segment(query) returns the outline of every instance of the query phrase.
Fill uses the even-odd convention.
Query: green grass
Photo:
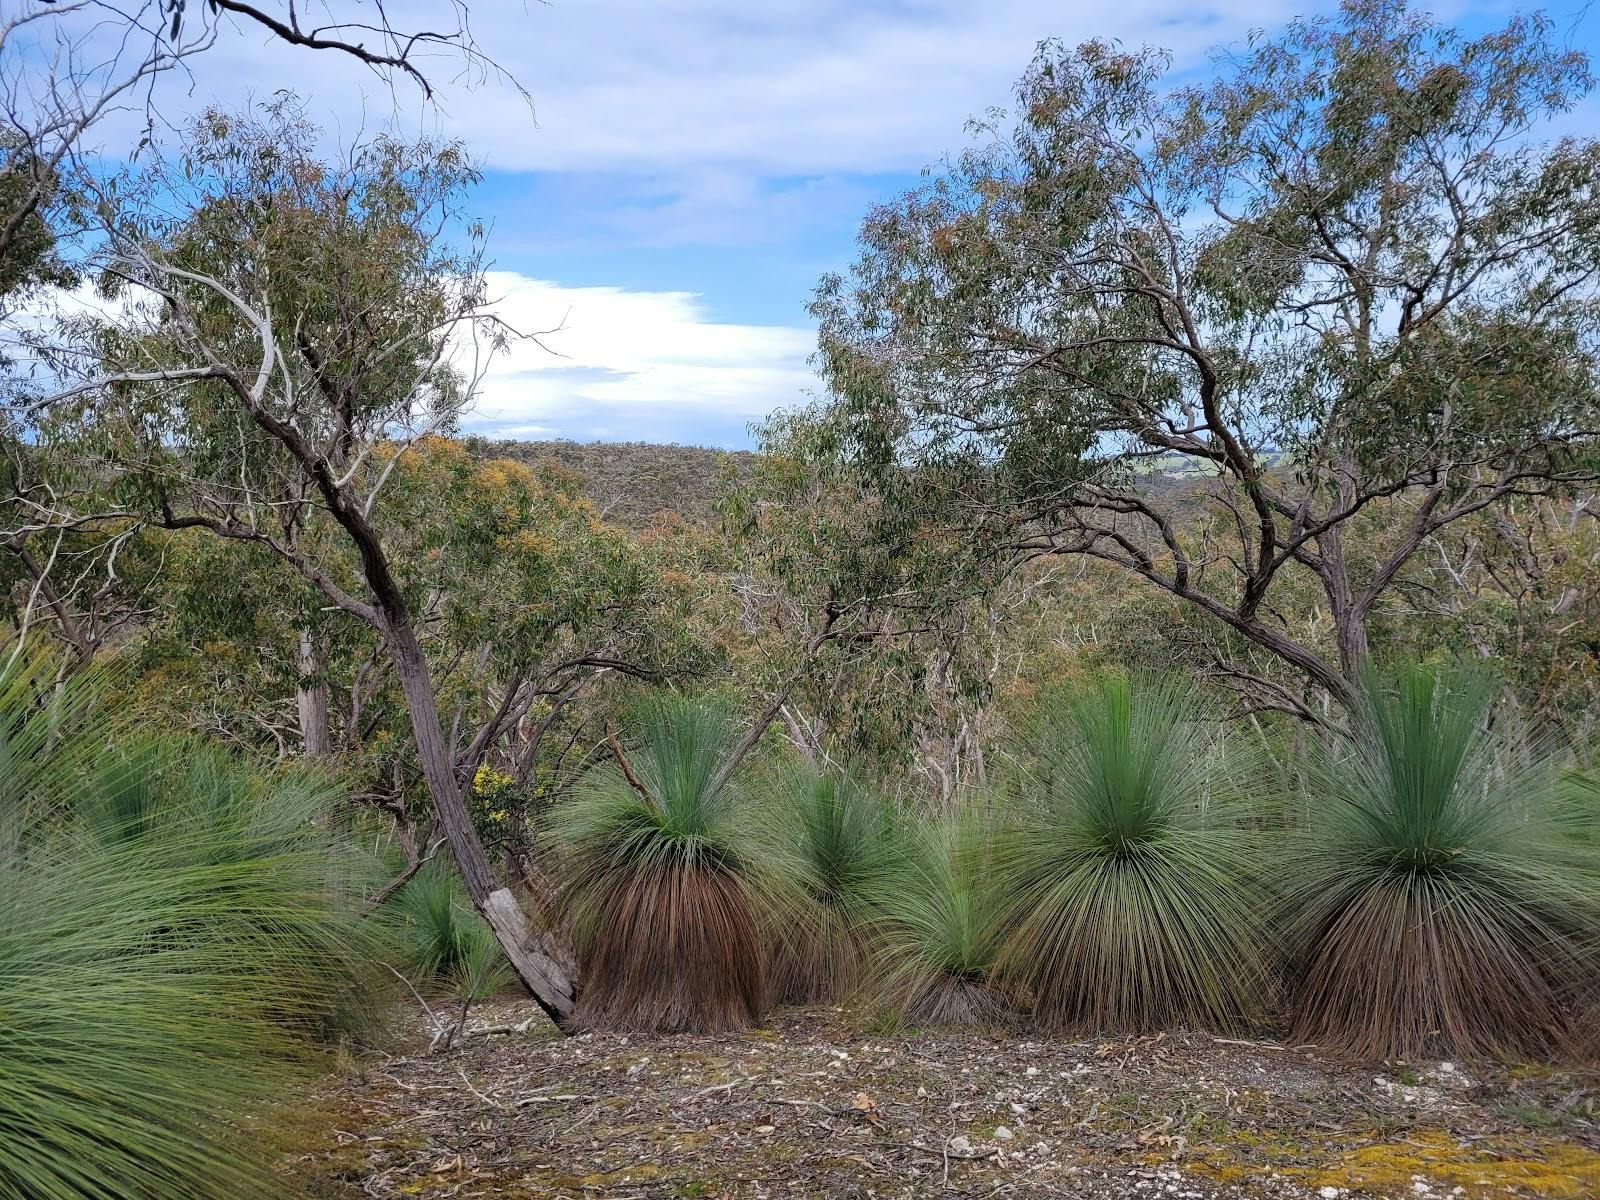
[[[769,918],[774,994],[779,1003],[798,1004],[833,1002],[852,992],[864,965],[861,929],[867,912],[871,887],[885,868],[891,844],[892,829],[889,808],[872,788],[839,770],[820,770],[804,762],[787,761],[770,766],[758,790],[760,815],[773,841],[793,853],[783,859],[795,872],[786,889],[773,890],[783,901]]]
[[[424,865],[384,906],[379,917],[390,928],[402,951],[400,968],[419,991],[441,990],[452,998],[469,1003],[488,999],[511,983],[514,975],[491,928],[471,906],[456,872],[449,863],[436,859]]]
[[[0,768],[9,845],[0,866],[0,1197],[34,1200],[81,1198],[169,1200],[280,1195],[283,1187],[270,1168],[281,1141],[278,1102],[296,1079],[322,1059],[324,1038],[358,1020],[374,986],[375,935],[357,917],[364,868],[327,819],[336,789],[325,775],[261,773],[201,743],[144,738],[123,749],[94,713],[94,680],[63,702],[37,664],[22,662],[0,684],[0,738],[9,748]],[[42,712],[54,711],[48,738],[31,736]]]
[[[989,814],[971,806],[938,821],[898,820],[885,864],[866,888],[874,961],[868,994],[877,1002],[892,1008],[904,1022],[922,1025],[987,1025],[1003,1019],[1007,1006],[990,985],[997,952],[995,901],[989,858]]]

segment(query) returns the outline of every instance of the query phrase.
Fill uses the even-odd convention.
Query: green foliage
[[[973,579],[1050,553],[1101,561],[1166,592],[1242,641],[1224,659],[1250,697],[1319,720],[1324,697],[1347,710],[1357,702],[1353,673],[1371,647],[1370,615],[1440,529],[1518,496],[1568,496],[1591,481],[1600,396],[1597,365],[1600,141],[1555,137],[1562,114],[1591,94],[1591,64],[1538,15],[1469,38],[1396,0],[1346,0],[1335,15],[1296,21],[1224,58],[1214,80],[1170,89],[1168,54],[1106,42],[1044,43],[1016,86],[1014,109],[974,127],[972,145],[862,222],[860,257],[849,275],[824,277],[814,306],[829,397],[811,410],[769,420],[763,445],[826,493],[851,496],[863,558],[920,542],[940,548]],[[1330,648],[1320,620],[1303,629],[1269,618],[1310,590],[1337,628]],[[1355,528],[1371,509],[1390,517],[1354,555]],[[1271,656],[1301,685],[1265,681],[1251,658]],[[902,607],[921,613],[927,602],[913,591]]]
[[[381,909],[383,919],[392,926],[402,949],[404,968],[414,985],[423,990],[442,985],[453,997],[467,1002],[489,999],[513,980],[513,973],[491,928],[471,906],[456,872],[449,864],[437,859],[423,866]]]
[[[872,993],[910,1023],[983,1025],[1002,1019],[1006,1009],[989,984],[999,948],[989,840],[993,815],[969,806],[944,819],[931,822],[903,820],[896,823],[887,863],[868,889],[876,966]]]
[[[380,949],[357,915],[359,869],[329,824],[330,782],[324,776],[263,776],[222,753],[148,737],[119,752],[93,715],[94,679],[56,691],[53,674],[21,658],[0,681],[0,738],[10,751],[0,768],[11,847],[0,859],[0,1110],[0,1195],[25,1200],[210,1200],[215,1196],[272,1197],[282,1193],[273,1173],[275,1101],[317,1057],[317,1041],[331,1029],[358,1019]],[[76,721],[52,720],[48,744],[35,740],[41,712],[59,716],[75,707]]]
[[[1519,747],[1489,722],[1496,686],[1487,675],[1411,666],[1387,678],[1368,677],[1353,743],[1319,752],[1312,763],[1316,803],[1283,871],[1286,927],[1297,973],[1293,1035],[1376,1057],[1548,1053],[1565,1036],[1565,1009],[1591,974],[1592,937],[1600,925],[1600,877],[1594,845],[1581,841],[1583,810],[1564,789],[1558,760],[1540,749]]]
[[[1238,798],[1254,772],[1251,764],[1222,756],[1190,695],[1173,686],[1110,678],[1053,699],[1015,751],[1024,764],[1023,807],[1002,835],[994,856],[995,887],[1001,898],[1003,970],[1034,993],[1036,1015],[1052,1026],[1093,1030],[1150,1030],[1181,1023],[1215,1028],[1232,1025],[1256,1010],[1261,983],[1262,897],[1255,879],[1261,846],[1238,827]]]
[[[674,867],[740,870],[742,847],[736,833],[736,790],[710,786],[738,739],[730,711],[720,705],[675,697],[647,704],[641,723],[641,744],[628,754],[628,764],[644,788],[643,793],[628,780],[620,763],[613,761],[592,768],[551,816],[555,839],[572,856],[574,876],[580,881],[575,897],[603,894],[617,877],[640,868]]]
[[[710,1030],[741,1027],[755,1020],[765,996],[757,894],[775,887],[787,874],[776,866],[778,855],[752,825],[740,826],[736,788],[721,779],[739,740],[726,708],[706,701],[669,697],[649,704],[642,720],[642,743],[629,754],[591,769],[549,818],[553,840],[568,855],[568,902],[585,982],[576,1015],[584,1023],[628,1028]]]
[[[875,789],[845,771],[819,769],[804,761],[788,760],[771,767],[757,790],[759,806],[777,844],[793,849],[797,877],[772,921],[773,992],[780,1003],[802,1004],[836,1000],[854,989],[862,963],[861,928],[869,910],[870,893],[890,857],[893,833],[890,810]]]

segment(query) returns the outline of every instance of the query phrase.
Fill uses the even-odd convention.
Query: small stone
[[[768,1124],[755,1127],[755,1132],[762,1135],[775,1133],[775,1126]]]
[[[948,1144],[949,1151],[956,1154],[968,1154],[971,1150],[971,1142],[965,1137],[959,1135],[951,1138]]]
[[[1339,1189],[1333,1186],[1324,1186],[1319,1189],[1319,1196],[1324,1200],[1336,1200],[1339,1195]]]
[[[1039,1068],[1035,1066],[1030,1066],[1026,1068],[1025,1073],[1028,1076],[1035,1076],[1039,1074]]]
[[[1014,1135],[1010,1129],[1004,1126],[998,1126],[994,1132],[994,1136],[999,1139],[1006,1140],[1012,1139]]]

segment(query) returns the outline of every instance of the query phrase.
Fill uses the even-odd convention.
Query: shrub
[[[868,994],[891,1007],[903,1022],[920,1025],[990,1025],[1004,1018],[1008,1008],[989,984],[997,947],[994,934],[994,893],[989,872],[987,816],[971,807],[938,822],[897,821],[884,867],[866,890],[870,904],[876,979]]]
[[[1026,768],[1018,814],[998,840],[994,864],[1004,938],[1000,956],[1002,972],[1032,992],[1037,1016],[1050,1027],[1141,1032],[1177,1024],[1211,1027],[1231,1026],[1255,1010],[1262,975],[1260,950],[1263,903],[1251,876],[1255,844],[1237,825],[1239,788],[1229,771],[1250,778],[1248,766],[1220,755],[1187,694],[1167,686],[1109,679],[1052,702],[1020,749]]]
[[[355,870],[324,818],[330,785],[323,777],[259,775],[227,755],[189,743],[145,739],[121,755],[82,705],[70,713],[51,699],[54,682],[46,671],[22,687],[15,677],[0,679],[0,784],[10,845],[0,859],[0,1171],[0,1194],[36,1200],[181,1200],[280,1195],[283,1183],[271,1171],[277,1133],[275,1101],[316,1055],[318,1036],[351,1019],[370,979],[368,934],[356,916]],[[33,736],[41,719],[52,727],[44,739]]]
[[[453,998],[467,1003],[488,999],[509,984],[514,976],[492,929],[470,905],[458,876],[450,864],[436,859],[426,864],[384,905],[383,916],[402,948],[403,970],[418,989],[442,988]]]
[[[790,762],[769,771],[761,790],[762,810],[773,831],[774,840],[793,851],[796,870],[792,899],[775,914],[772,933],[772,993],[779,1004],[810,1004],[836,1001],[851,992],[858,982],[863,959],[861,929],[871,885],[885,867],[890,835],[888,808],[871,788],[836,770],[819,770],[808,764]]]
[[[765,877],[756,840],[739,836],[734,785],[715,786],[718,774],[738,740],[725,710],[709,703],[673,698],[652,705],[642,723],[641,743],[623,760],[593,767],[551,814],[551,836],[568,855],[566,897],[584,980],[573,1018],[579,1025],[647,1031],[710,1031],[739,1029],[758,1021],[763,1000],[763,951],[752,894]]]
[[[1594,850],[1573,837],[1574,808],[1563,801],[1557,765],[1549,753],[1516,748],[1488,724],[1496,689],[1485,675],[1410,667],[1387,679],[1369,677],[1352,742],[1317,754],[1311,766],[1319,803],[1286,871],[1285,920],[1296,969],[1291,1036],[1376,1058],[1452,1055],[1526,1056],[1548,1053],[1566,1033],[1565,1011],[1584,974],[1585,953],[1595,928]]]

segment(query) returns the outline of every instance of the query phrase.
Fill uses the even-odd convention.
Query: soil
[[[1548,1197],[1569,1200],[1600,1196],[1600,1073],[1573,1069],[1442,1063],[1353,1065],[1313,1048],[1181,1032],[1131,1040],[1043,1041],[1020,1033],[886,1030],[860,1014],[834,1009],[784,1010],[759,1029],[723,1036],[556,1035],[528,1002],[503,1001],[474,1008],[468,1030],[499,1029],[430,1055],[431,1026],[405,1015],[407,1054],[368,1052],[317,1094],[318,1144],[289,1166],[294,1191],[314,1197],[532,1198],[781,1197],[1143,1197],[1184,1200],[1237,1197],[1321,1200]]]

